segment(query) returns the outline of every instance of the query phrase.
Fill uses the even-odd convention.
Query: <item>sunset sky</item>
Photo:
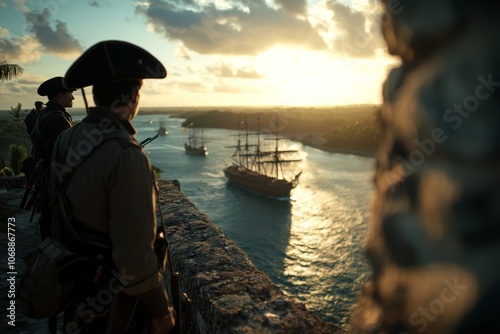
[[[194,0],[163,0],[143,1],[111,0],[88,1],[80,0],[26,0],[0,1],[0,59],[24,67],[25,73],[11,81],[0,82],[0,110],[6,110],[20,102],[25,110],[31,108],[35,100],[44,100],[35,93],[41,82],[54,76],[62,76],[75,59],[87,48],[102,40],[124,40],[141,46],[158,58],[167,67],[168,77],[163,80],[146,80],[141,93],[141,107],[166,106],[324,106],[375,103],[381,103],[381,85],[389,69],[398,62],[395,58],[388,56],[380,32],[380,8],[377,0]],[[74,107],[83,107],[82,95],[76,91]],[[88,87],[85,91],[89,97],[92,91]]]

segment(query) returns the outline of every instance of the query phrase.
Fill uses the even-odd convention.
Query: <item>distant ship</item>
[[[167,135],[168,133],[168,132],[164,118],[161,118],[159,122],[159,124],[158,135],[163,136]]]
[[[283,198],[290,197],[291,190],[297,186],[302,172],[298,170],[298,163],[302,159],[294,159],[299,152],[295,150],[281,150],[279,144],[280,136],[276,133],[270,137],[274,142],[274,148],[267,150],[262,150],[260,130],[255,133],[248,133],[248,126],[246,121],[244,121],[245,129],[244,134],[240,133],[238,136],[237,146],[229,146],[236,149],[232,156],[233,160],[233,164],[224,169],[224,173],[230,183],[238,187],[259,195],[276,198]],[[249,143],[249,137],[256,138],[255,142]]]
[[[206,142],[203,136],[203,132],[199,129],[195,128],[193,123],[188,125],[189,131],[188,141],[184,145],[186,153],[191,155],[202,156],[206,156],[208,153],[207,147],[205,145]]]

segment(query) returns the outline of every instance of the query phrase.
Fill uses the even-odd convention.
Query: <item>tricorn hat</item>
[[[157,78],[159,79],[167,77],[167,71],[158,59],[145,50],[133,44],[127,42],[114,40],[110,40],[97,43],[84,52],[71,66],[67,71],[65,77],[65,84],[71,87],[81,88],[99,83],[116,81],[131,80],[137,80],[151,78]]]
[[[57,76],[59,77],[54,77],[45,81],[38,87],[37,92],[40,96],[46,96],[58,93],[59,92],[65,92],[72,91],[76,90],[72,88],[68,88],[71,86],[66,86],[63,81],[63,77]]]

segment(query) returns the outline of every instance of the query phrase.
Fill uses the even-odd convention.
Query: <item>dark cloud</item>
[[[42,13],[38,13],[28,12],[24,14],[31,29],[39,43],[44,47],[46,51],[58,54],[66,54],[81,53],[83,49],[78,40],[75,38],[68,32],[66,23],[56,20],[55,29],[50,26],[50,19],[51,13],[46,7]]]
[[[298,14],[305,15],[307,12],[307,2],[304,0],[275,0],[276,3],[280,5],[285,10],[293,14]]]
[[[157,32],[165,34],[168,39],[182,41],[185,47],[202,54],[254,55],[278,45],[296,46],[314,50],[326,49],[325,43],[308,21],[298,18],[287,10],[268,7],[263,1],[229,2],[232,7],[227,9],[218,9],[212,4],[185,7],[185,2],[180,2],[176,0],[153,0],[149,2],[149,6],[137,5],[136,12],[144,16]],[[290,3],[286,6],[297,6]]]
[[[367,20],[364,13],[355,11],[351,8],[336,1],[328,1],[327,8],[333,12],[333,20],[335,24],[335,31],[337,35],[334,41],[334,51],[339,52],[347,56],[360,57],[369,57],[375,54],[376,49],[384,47],[383,45],[379,30],[379,26],[375,24],[367,27],[367,23],[372,23]]]
[[[39,84],[39,82],[37,86],[31,85],[22,84],[18,78],[14,81],[4,82],[2,85],[0,92],[5,98],[7,100],[9,96],[11,100],[18,100],[20,96],[23,96],[29,94],[33,94],[36,90]],[[23,107],[23,110],[27,108]],[[24,101],[22,104],[24,105]]]
[[[15,59],[19,59],[22,51],[20,45],[19,40],[15,39],[9,39],[4,37],[0,37],[0,55],[2,55],[0,60]]]
[[[92,7],[101,7],[101,5],[96,1],[89,1],[88,4]]]
[[[4,37],[0,37],[0,56],[4,59],[0,59],[1,60],[7,60],[11,63],[20,62],[18,63],[25,64],[32,63],[38,61],[40,57],[40,47],[38,42],[32,36],[12,37],[6,36]]]

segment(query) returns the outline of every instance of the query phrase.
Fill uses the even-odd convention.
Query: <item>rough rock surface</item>
[[[186,292],[192,301],[189,316],[187,333],[193,334],[200,333],[317,333],[332,334],[345,332],[332,324],[327,323],[306,309],[304,305],[288,297],[263,273],[257,270],[247,255],[203,214],[182,194],[176,181],[159,181],[161,206],[172,253],[175,270],[179,272],[182,290]],[[16,234],[16,268],[18,280],[26,269],[22,258],[39,244],[38,216],[32,223],[27,222],[31,213],[23,210],[15,214]],[[26,318],[17,304],[15,327],[8,326],[6,320],[2,318],[0,332],[5,333],[47,333],[48,328],[47,321]],[[24,189],[14,188],[0,195],[0,200],[14,206],[19,206]],[[1,306],[4,311],[10,301],[7,295],[9,284],[3,277],[0,283],[1,294]],[[7,268],[6,249],[1,249],[0,268]],[[0,246],[6,247],[7,235],[0,232]],[[166,281],[169,286],[169,277],[167,273]],[[5,185],[12,183],[7,180]]]
[[[2,312],[2,318],[0,322],[0,332],[5,333],[20,333],[25,334],[32,333],[39,334],[48,332],[48,322],[45,320],[30,319],[25,317],[18,303],[15,306],[15,326],[8,325],[9,318],[5,317],[7,308],[12,298],[9,298],[7,291],[10,291],[10,284],[7,280],[8,264],[8,254],[7,249],[8,243],[6,230],[6,221],[0,222],[2,228],[0,235],[0,267],[2,271],[2,277],[0,281],[1,301],[0,305]],[[31,250],[35,249],[40,241],[40,236],[37,222],[39,216],[35,216],[33,222],[29,222],[31,211],[21,210],[13,215],[15,227],[15,231],[11,231],[15,236],[15,246],[16,250],[15,259],[15,272],[17,272],[15,279],[18,282],[22,274],[27,270],[23,259]],[[8,188],[5,186],[17,183],[4,179],[3,184],[5,193],[0,193],[0,200],[2,203],[17,207],[19,204],[24,193],[24,189],[20,188]]]
[[[500,273],[498,262],[500,255],[500,179],[499,175],[500,141],[500,20],[500,4],[496,1],[429,1],[384,1],[386,18],[383,23],[383,31],[390,53],[400,58],[402,65],[391,72],[384,86],[384,104],[381,115],[384,137],[378,154],[375,178],[376,197],[367,245],[367,254],[374,272],[373,281],[366,284],[352,317],[352,333],[500,333]]]
[[[233,242],[226,237],[219,228],[212,224],[204,214],[200,213],[190,201],[180,193],[172,183],[160,181],[162,209],[167,227],[167,234],[171,247],[174,266],[181,274],[181,285],[192,301],[188,333],[323,333],[328,334],[343,333],[342,330],[330,323],[326,323],[314,314],[306,310],[305,306],[284,295],[282,291],[263,273],[257,270],[247,255]]]

